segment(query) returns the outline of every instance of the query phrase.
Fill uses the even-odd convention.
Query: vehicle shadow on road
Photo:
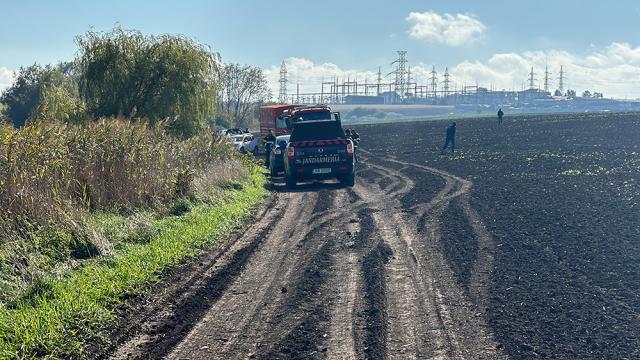
[[[338,190],[346,188],[347,186],[339,182],[335,181],[321,181],[317,180],[304,183],[300,183],[293,189],[287,189],[284,177],[273,177],[270,182],[266,186],[266,188],[271,191],[279,192],[283,193],[290,192],[314,192],[322,190]]]

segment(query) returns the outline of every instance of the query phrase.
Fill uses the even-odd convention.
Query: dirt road
[[[376,358],[404,359],[423,358],[460,359],[492,359],[505,357],[486,324],[486,291],[492,268],[494,243],[481,218],[468,202],[472,183],[439,170],[390,158],[371,157],[363,153],[356,186],[352,188],[331,184],[302,185],[296,192],[287,192],[279,185],[271,203],[241,237],[219,252],[204,259],[175,278],[174,286],[158,295],[137,327],[132,327],[129,340],[115,352],[114,358],[223,359],[329,358],[336,359]],[[469,238],[477,245],[468,288],[459,286],[443,254],[441,243],[449,225],[470,228]],[[443,220],[443,213],[452,206],[460,208],[464,224],[452,224]]]

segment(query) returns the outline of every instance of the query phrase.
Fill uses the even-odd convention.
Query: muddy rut
[[[303,185],[293,192],[284,191],[283,184],[275,183],[273,201],[238,239],[189,274],[161,296],[139,325],[133,327],[120,347],[112,353],[113,358],[219,359],[283,359],[287,358],[372,359],[493,359],[505,357],[486,323],[487,288],[493,266],[493,239],[469,201],[472,183],[440,170],[391,158],[375,157],[365,152],[359,165],[357,185],[351,189],[332,183]],[[459,207],[477,245],[468,288],[463,288],[456,279],[442,251],[443,231],[450,225],[442,215],[451,206]],[[430,193],[416,194],[412,191],[418,182],[435,177],[443,186]],[[411,193],[414,198],[410,204],[402,199]]]

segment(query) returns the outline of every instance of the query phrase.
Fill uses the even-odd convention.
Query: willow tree
[[[118,116],[147,118],[152,124],[165,119],[170,119],[172,131],[186,137],[194,135],[205,126],[207,119],[215,115],[215,101],[217,58],[207,47],[183,36],[168,35],[148,36],[139,32],[116,28],[111,33],[90,32],[75,39],[80,49],[77,59],[80,95],[85,104],[89,114],[96,116]]]

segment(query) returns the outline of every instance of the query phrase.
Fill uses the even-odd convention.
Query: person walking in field
[[[498,119],[499,124],[501,125],[503,120],[504,113],[500,107],[497,113]]]
[[[269,134],[264,137],[263,141],[265,148],[265,166],[268,167],[270,166],[270,153],[275,143],[276,139],[276,138],[273,133],[273,130],[269,130]]]
[[[441,154],[444,154],[444,152],[450,143],[451,145],[451,151],[453,154],[455,146],[455,139],[456,125],[455,121],[452,125],[447,128],[446,133],[446,138],[445,143],[441,151]]]

